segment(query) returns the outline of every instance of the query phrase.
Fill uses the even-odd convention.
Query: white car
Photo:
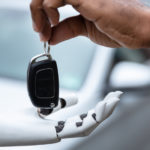
[[[139,55],[139,51],[132,55],[133,52],[126,50],[118,50],[110,48],[99,46],[93,43],[84,37],[77,37],[77,38],[66,41],[55,46],[51,47],[51,53],[54,59],[57,61],[58,65],[60,84],[60,94],[62,97],[71,93],[77,94],[79,98],[79,102],[76,106],[63,110],[59,113],[52,114],[51,118],[57,119],[59,118],[64,119],[73,115],[85,112],[96,104],[100,100],[101,100],[108,91],[116,89],[122,89],[122,90],[132,88],[134,84],[134,88],[147,86],[150,82],[148,76],[150,75],[147,67],[142,65],[142,68],[138,69],[139,65],[131,67],[134,64],[125,61],[124,64],[114,65],[123,60],[126,61],[134,61],[134,58],[141,61],[146,59],[143,55]],[[26,75],[28,63],[32,57],[40,53],[43,53],[43,43],[41,43],[37,34],[33,31],[29,8],[29,1],[9,0],[0,1],[0,75],[0,104],[1,108],[0,112],[9,117],[7,114],[11,112],[15,109],[19,109],[24,105],[32,105],[27,92],[26,81]],[[129,149],[135,144],[124,138],[123,141],[115,136],[114,127],[119,127],[115,131],[118,129],[117,135],[121,136],[122,128],[123,127],[127,130],[130,126],[130,122],[132,118],[127,119],[119,116],[126,116],[126,113],[136,110],[141,104],[136,100],[135,96],[133,96],[135,100],[132,102],[127,94],[121,104],[113,114],[111,118],[95,131],[93,134],[86,138],[82,138],[62,140],[61,142],[56,144],[36,146],[20,147],[4,147],[0,149],[32,149],[30,150],[39,149],[59,149],[63,150],[78,149],[90,149],[95,145],[97,146],[93,149],[99,149],[100,145],[104,150],[111,149],[123,149],[122,145],[117,145],[116,139],[130,145]],[[120,75],[122,71],[123,65],[128,69],[130,65],[132,70],[136,67],[134,74],[143,71],[142,77],[136,78],[133,84],[133,77],[128,77],[124,84],[125,78],[117,78],[125,75]],[[62,15],[61,19],[78,14],[72,8],[67,6],[65,9],[60,9]],[[128,124],[125,127],[124,118]],[[127,131],[124,137],[128,138]],[[100,136],[101,141],[98,141],[98,136]],[[135,106],[130,109],[128,106]],[[144,78],[145,83],[143,84],[143,75]],[[141,80],[140,84],[135,84]],[[146,128],[142,126],[141,129]],[[147,73],[144,73],[146,69]],[[135,125],[132,122],[131,125]],[[102,140],[103,136],[105,140]],[[36,114],[36,107],[35,112]]]

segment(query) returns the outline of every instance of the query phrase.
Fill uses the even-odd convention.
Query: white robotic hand
[[[65,122],[61,121],[59,121],[57,126],[55,126],[56,130],[57,136],[59,139],[67,138],[76,137],[88,136],[100,123],[110,116],[119,100],[120,96],[123,93],[118,91],[118,92],[111,93],[106,96],[105,99],[97,104],[94,109],[88,111],[88,113],[83,114],[70,118],[68,118]]]
[[[42,119],[40,117],[26,113],[24,113],[24,117],[23,118],[23,114],[20,113],[20,118],[19,116],[17,117],[18,121],[14,120],[13,122],[14,118],[9,118],[8,120],[4,119],[6,118],[0,117],[1,122],[0,127],[0,146],[11,146],[26,145],[30,145],[47,144],[59,142],[61,139],[65,138],[80,137],[89,135],[98,125],[111,115],[117,104],[120,99],[122,92],[118,91],[117,92],[113,92],[108,94],[104,99],[104,100],[99,102],[93,109],[84,114],[79,115],[69,118],[65,121],[55,121],[52,123],[51,121]],[[77,100],[75,98],[69,99],[62,99],[61,98],[60,103],[56,109],[49,112],[47,113],[49,114],[57,110],[67,107],[71,105],[76,104]]]

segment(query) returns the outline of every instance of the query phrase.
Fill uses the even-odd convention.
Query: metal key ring
[[[49,54],[50,52],[50,46],[49,43],[47,48],[46,43],[47,42],[44,42],[44,50],[45,54]]]

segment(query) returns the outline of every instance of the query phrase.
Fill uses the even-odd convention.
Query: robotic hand
[[[0,121],[1,119],[0,128],[0,134],[1,132],[0,141],[0,146],[11,146],[26,145],[30,145],[47,144],[59,142],[60,140],[65,138],[80,137],[86,136],[90,134],[98,125],[111,115],[116,106],[120,99],[122,92],[118,91],[117,92],[113,92],[108,94],[104,99],[104,100],[99,102],[93,109],[88,111],[87,113],[79,115],[69,118],[65,121],[58,121],[46,120],[42,119],[36,114],[34,110],[29,110],[26,106],[23,110],[23,108],[14,114],[9,114],[9,119],[7,116],[7,120],[5,115],[5,117],[0,115]],[[77,101],[76,97],[69,97],[65,99],[59,99],[59,102],[57,107],[50,111],[48,111],[46,115],[50,114],[59,110],[75,104],[77,103]],[[39,110],[40,115],[42,110]],[[45,116],[40,116],[43,117]]]

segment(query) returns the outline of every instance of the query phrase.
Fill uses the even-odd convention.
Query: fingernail
[[[48,18],[51,25],[51,27],[56,26],[58,23],[58,21],[50,20],[52,19]]]
[[[40,35],[40,40],[43,42],[46,40],[43,34],[42,33],[38,34]]]
[[[38,29],[35,23],[33,21],[33,27],[34,31],[38,32]]]

